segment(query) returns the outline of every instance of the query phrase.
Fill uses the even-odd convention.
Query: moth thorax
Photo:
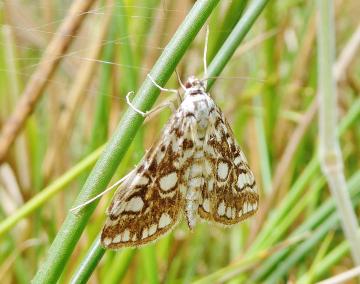
[[[185,85],[186,88],[189,89],[205,91],[205,87],[204,82],[193,76],[190,76],[186,82]]]

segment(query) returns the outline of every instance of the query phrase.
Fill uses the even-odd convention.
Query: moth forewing
[[[191,76],[187,82],[183,101],[166,126],[159,142],[148,151],[136,170],[132,180],[124,183],[128,186],[123,193],[116,193],[109,210],[109,214],[103,230],[101,239],[104,246],[113,249],[130,246],[137,246],[146,244],[155,240],[170,231],[184,214],[190,229],[194,228],[198,217],[208,221],[225,225],[233,225],[254,214],[258,207],[258,196],[255,180],[244,155],[236,141],[230,127],[221,111],[205,91],[204,82]]]
[[[109,212],[102,234],[101,238],[103,246],[113,249],[130,246],[140,246],[153,241],[170,231],[178,221],[183,207],[183,199],[180,189],[181,178],[178,172],[182,159],[181,151],[182,141],[186,136],[174,131],[177,129],[187,129],[177,117],[176,112],[166,127],[160,140],[155,146],[151,147],[135,170],[135,174],[132,180],[125,182],[128,187],[121,190],[116,193],[111,203]],[[124,194],[120,193],[123,190]]]

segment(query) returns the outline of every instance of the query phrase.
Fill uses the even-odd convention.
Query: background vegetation
[[[355,245],[350,246],[341,226],[358,230],[350,213],[338,214],[334,192],[349,192],[356,216],[359,216],[360,192],[360,117],[360,64],[358,51],[360,43],[359,2],[355,0],[328,2],[323,8],[322,37],[317,36],[317,20],[323,1],[288,0],[284,1],[246,0],[207,1],[133,0],[32,1],[9,0],[0,2],[0,155],[7,142],[10,147],[4,154],[0,168],[0,283],[29,283],[33,277],[35,283],[147,283],[312,283],[347,272],[357,266]],[[146,121],[128,109],[124,96],[131,90],[136,91],[135,104],[143,110],[175,97],[160,93],[145,77],[150,71],[159,83],[172,88],[179,88],[174,71],[175,67],[184,81],[188,75],[202,76],[203,69],[202,60],[206,21],[210,27],[208,60],[210,76],[222,76],[211,82],[210,93],[227,117],[256,177],[260,192],[260,207],[257,215],[229,230],[209,224],[198,224],[192,233],[183,222],[172,233],[154,244],[141,248],[107,252],[99,246],[98,235],[104,223],[105,211],[113,194],[108,194],[75,215],[68,210],[99,193],[131,170],[155,141],[171,113],[167,109]],[[334,157],[325,142],[336,142],[338,136],[341,147]],[[320,108],[326,119],[318,124],[318,98],[321,106],[333,100],[335,104]],[[320,97],[319,86],[331,88],[330,97]],[[21,126],[21,131],[10,140],[9,128]],[[347,182],[340,186],[329,178],[344,176]],[[334,15],[326,25],[326,15],[333,7]],[[327,136],[323,128],[334,129],[335,136]],[[334,47],[331,35],[336,35]],[[8,121],[12,114],[17,120]]]

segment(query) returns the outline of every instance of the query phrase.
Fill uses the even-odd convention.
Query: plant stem
[[[208,76],[213,77],[219,75],[226,65],[246,35],[249,30],[265,7],[269,0],[258,0],[256,1],[251,1],[251,5],[246,10],[244,14],[238,22],[231,33],[215,56],[208,68]],[[209,78],[207,85],[208,89],[211,87],[215,80],[214,78]]]
[[[91,247],[87,253],[85,258],[82,261],[74,276],[72,278],[70,283],[73,284],[87,283],[87,282],[98,263],[105,252],[105,249],[97,249],[100,245],[100,240],[99,235],[94,241]]]
[[[319,17],[317,37],[318,41],[318,68],[319,90],[319,132],[320,146],[319,151],[321,168],[329,186],[332,196],[335,201],[341,223],[345,236],[349,242],[354,263],[360,266],[360,238],[356,216],[352,207],[350,198],[347,187],[343,170],[343,161],[337,134],[337,90],[333,70],[335,54],[335,39],[333,1],[325,0],[317,0],[317,6]]]

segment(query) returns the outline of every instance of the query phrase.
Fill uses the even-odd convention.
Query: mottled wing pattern
[[[107,212],[108,216],[102,232],[101,239],[103,246],[112,249],[117,249],[123,247],[143,245],[155,240],[171,230],[181,218],[183,212],[184,202],[184,193],[186,189],[185,181],[186,177],[181,169],[185,161],[184,153],[190,133],[188,122],[181,119],[181,114],[176,113],[172,118],[166,128],[158,144],[147,152],[142,161],[136,169],[136,173],[125,182],[121,189],[117,191]],[[186,154],[191,157],[192,152]]]
[[[254,176],[249,167],[246,159],[235,139],[229,125],[220,109],[216,109],[216,119],[212,129],[210,130],[204,145],[204,155],[205,153],[204,167],[205,183],[201,191],[202,201],[199,207],[199,216],[204,219],[210,221],[220,223],[224,225],[230,225],[235,224],[252,215],[257,211],[259,198],[256,187]]]
[[[108,217],[102,232],[101,239],[103,246],[112,249],[144,245],[159,238],[172,229],[184,214],[190,229],[194,228],[198,214],[202,219],[224,225],[232,225],[254,214],[258,207],[259,198],[256,187],[254,176],[249,167],[245,157],[234,137],[230,127],[221,111],[205,91],[203,81],[190,77],[186,86],[185,99],[170,120],[158,144],[150,149],[132,175],[127,178],[116,193],[108,210]]]

